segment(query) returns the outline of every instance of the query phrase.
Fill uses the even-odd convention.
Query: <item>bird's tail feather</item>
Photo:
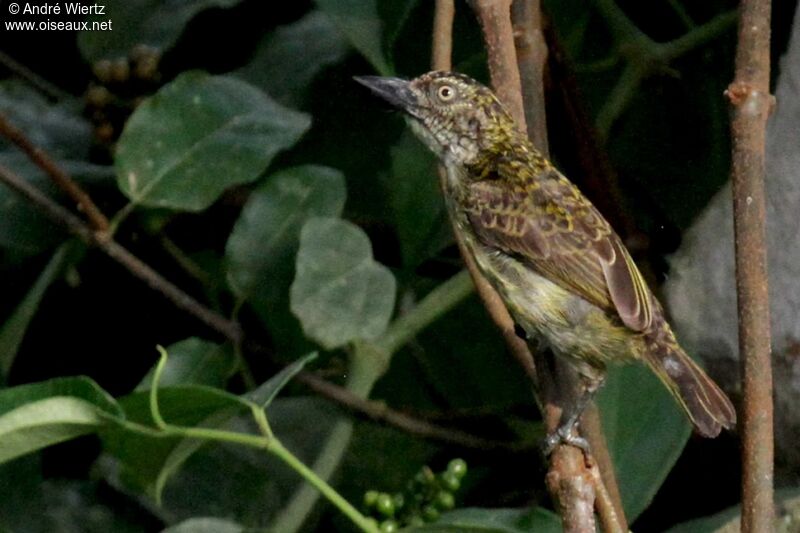
[[[647,348],[645,358],[648,364],[669,389],[684,409],[698,432],[705,437],[716,437],[723,428],[730,429],[734,427],[736,422],[736,413],[728,397],[716,384],[680,347],[666,324],[655,333],[646,335]]]

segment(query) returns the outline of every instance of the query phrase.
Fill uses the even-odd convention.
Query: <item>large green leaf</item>
[[[286,299],[288,286],[293,272],[293,260],[297,250],[300,231],[305,221],[314,216],[338,216],[343,208],[346,195],[343,174],[333,169],[317,166],[301,166],[282,171],[272,176],[251,194],[229,238],[226,248],[229,284],[241,301],[251,299],[252,304],[258,311],[265,311],[275,299]]]
[[[89,378],[77,377],[73,378],[60,378],[38,383],[9,388],[0,392],[0,463],[63,441],[97,431],[113,418],[121,418],[122,414],[117,403]]]
[[[559,517],[551,512],[538,507],[531,509],[496,509],[464,508],[444,514],[438,521],[430,525],[407,528],[408,532],[432,533],[560,533],[562,529]]]
[[[163,492],[161,508],[171,521],[209,515],[235,517],[238,522],[249,527],[265,527],[277,512],[281,511],[302,481],[298,473],[264,450],[240,445],[215,443],[202,446],[186,460],[170,479]],[[304,463],[311,464],[318,453],[333,425],[339,419],[335,408],[320,398],[276,398],[267,411],[271,427],[283,444]],[[250,415],[243,414],[232,418],[220,428],[232,431],[243,432],[255,432]]]
[[[120,472],[124,483],[128,486],[153,494],[155,480],[163,466],[165,459],[181,441],[181,437],[162,437],[154,438],[155,433],[141,430],[141,428],[155,428],[149,405],[149,391],[141,391],[121,398],[119,402],[126,415],[129,424],[109,427],[101,433],[105,451],[117,459],[121,465]],[[181,426],[196,426],[213,414],[226,409],[238,412],[248,409],[250,403],[237,396],[215,388],[195,385],[184,385],[159,389],[158,396],[159,409],[164,420],[169,424]]]
[[[211,76],[197,71],[181,75],[140,106],[129,119],[119,141],[115,161],[119,188],[135,203],[150,206],[195,211],[204,209],[214,202],[224,190],[233,185],[251,182],[257,179],[277,153],[293,145],[310,125],[308,116],[277,104],[259,90],[244,82],[231,77]]]
[[[13,313],[0,327],[0,376],[7,376],[12,366],[18,350],[30,322],[38,309],[46,290],[60,274],[69,256],[69,244],[64,244],[53,255],[23,299],[17,306]]]
[[[255,85],[262,88],[274,99],[286,105],[297,107],[303,103],[311,83],[315,76],[326,67],[340,61],[348,50],[347,42],[328,16],[320,11],[315,10],[310,12],[298,21],[278,28],[265,36],[259,44],[254,56],[246,66],[236,72],[238,76]]]
[[[230,347],[194,337],[192,337],[166,347],[169,356],[161,375],[159,385],[163,387],[175,385],[182,385],[195,384],[223,388],[234,371],[236,364],[235,358]],[[154,372],[152,368],[135,390],[142,391],[150,389]]]
[[[244,399],[265,408],[269,406],[280,391],[305,365],[317,356],[316,352],[312,352],[288,366],[260,386],[244,395]],[[189,458],[203,446],[204,442],[197,439],[183,439],[175,446],[165,458],[154,484],[154,494],[156,501],[161,501],[165,485],[179,470]],[[234,407],[222,409],[210,415],[197,425],[221,429],[228,427],[233,419],[242,410]]]
[[[387,268],[373,260],[370,240],[360,228],[348,222],[333,218],[311,218],[303,227],[300,238],[300,247],[297,257],[296,277],[290,289],[291,310],[300,320],[307,335],[329,350],[357,339],[373,339],[384,331],[392,314],[395,298],[396,283],[393,275]]]
[[[114,59],[127,56],[136,44],[145,44],[166,50],[170,48],[179,38],[188,22],[199,12],[214,7],[228,8],[237,4],[242,0],[190,0],[179,2],[164,2],[160,0],[106,0],[103,4],[104,12],[87,18],[90,25],[95,21],[102,22],[111,20],[112,24],[111,31],[88,30],[79,33],[78,44],[83,56],[89,63],[105,58]]]
[[[604,430],[619,484],[626,515],[631,522],[647,507],[680,455],[690,435],[690,426],[682,410],[654,374],[642,365],[630,365],[620,368],[613,368],[605,385],[599,395],[598,400]]]

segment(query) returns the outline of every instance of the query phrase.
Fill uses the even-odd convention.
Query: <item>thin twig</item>
[[[82,220],[44,194],[10,169],[0,166],[0,180],[32,203],[49,217],[88,244],[94,245],[156,291],[162,294],[179,308],[189,313],[233,342],[239,342],[242,338],[242,331],[240,326],[204,306],[198,301],[164,278],[149,266],[111,238],[108,233],[101,231],[94,231]]]
[[[766,125],[773,101],[770,91],[770,0],[741,0],[740,16],[734,80],[726,92],[732,107],[732,177],[739,329],[739,348],[743,378],[743,428],[742,433],[743,475],[741,530],[746,533],[772,531],[774,523],[773,464],[774,457],[772,383],[769,299],[767,270],[765,193],[764,189]]]
[[[105,232],[109,230],[109,221],[89,196],[45,151],[34,145],[22,131],[10,123],[4,114],[0,112],[0,134],[16,145],[38,166],[51,178],[53,182],[69,196],[78,206],[79,210],[85,213],[94,230]]]
[[[373,421],[383,423],[417,436],[469,449],[488,451],[518,452],[536,449],[536,443],[498,441],[481,437],[459,430],[440,426],[393,409],[381,402],[368,400],[357,396],[346,389],[325,380],[309,372],[302,372],[298,374],[297,379],[319,394],[328,398],[358,414],[362,415]]]

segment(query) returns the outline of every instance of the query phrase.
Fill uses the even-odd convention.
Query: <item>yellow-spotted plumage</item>
[[[589,394],[603,382],[607,363],[641,360],[648,364],[676,397],[701,435],[714,436],[735,424],[736,414],[728,398],[679,346],[659,305],[617,234],[586,197],[543,156],[516,127],[513,119],[490,90],[464,75],[446,72],[432,72],[410,81],[393,78],[359,78],[362,83],[404,111],[413,130],[443,162],[447,175],[445,195],[451,217],[483,274],[500,293],[513,318],[527,334],[544,340],[556,353],[570,361],[581,376]]]

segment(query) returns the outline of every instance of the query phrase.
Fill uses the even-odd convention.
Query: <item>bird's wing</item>
[[[636,331],[646,331],[652,323],[654,300],[644,280],[618,236],[594,206],[565,178],[552,169],[545,178],[537,181],[538,189],[514,185],[503,179],[483,180],[471,184],[466,207],[468,218],[480,240],[486,245],[500,250],[521,260],[543,276],[565,289],[608,311],[615,311],[626,326]]]

